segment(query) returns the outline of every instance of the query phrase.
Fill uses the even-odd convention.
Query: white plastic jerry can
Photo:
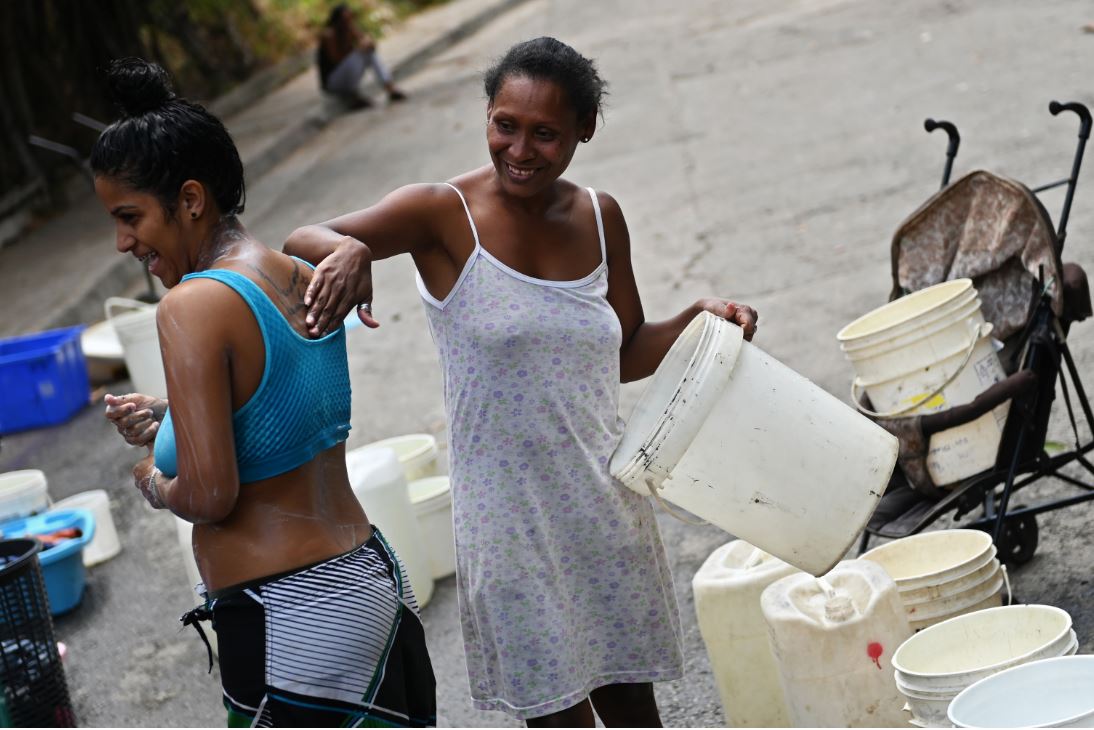
[[[719,547],[707,559],[694,576],[692,583],[700,632],[706,647],[724,711],[727,727],[785,727],[789,722],[777,668],[769,643],[768,630],[760,607],[760,598],[765,588],[775,581],[799,571],[792,566],[742,540],[735,540]]]
[[[905,701],[896,686],[890,657],[912,633],[894,581],[880,566],[868,560],[843,561],[821,579],[800,573],[780,579],[768,587],[760,598],[791,724],[798,727],[894,727],[908,724],[902,709]]]

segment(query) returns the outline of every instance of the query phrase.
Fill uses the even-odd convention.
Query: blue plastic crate
[[[85,358],[80,345],[80,333],[85,328],[82,325],[0,340],[0,435],[58,423],[66,420],[89,403],[90,391]]]
[[[82,509],[50,511],[40,515],[0,523],[0,533],[6,539],[43,535],[67,528],[77,527],[82,533],[81,537],[64,540],[52,548],[45,548],[38,554],[49,602],[51,614],[55,616],[68,612],[78,605],[83,595],[86,578],[83,562],[83,550],[94,537],[95,525],[93,512]]]

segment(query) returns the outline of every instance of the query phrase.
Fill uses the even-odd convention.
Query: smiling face
[[[98,175],[95,179],[96,194],[115,222],[117,251],[127,253],[148,264],[150,273],[158,277],[168,289],[177,284],[184,275],[192,271],[192,259],[184,229],[177,218],[167,212],[157,197],[149,193],[138,191],[113,178]]]
[[[551,81],[520,76],[509,76],[501,85],[488,107],[487,141],[489,150],[500,184],[507,193],[521,197],[531,197],[543,191],[562,175],[570,163],[580,139],[591,137],[595,127],[595,116],[580,121],[563,88]]]

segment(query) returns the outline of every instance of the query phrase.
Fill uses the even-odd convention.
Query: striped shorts
[[[416,602],[404,569],[377,529],[368,541],[356,549],[315,565],[210,594],[209,605],[218,640],[219,663],[229,726],[391,727],[396,726],[420,727],[436,725],[435,682]]]

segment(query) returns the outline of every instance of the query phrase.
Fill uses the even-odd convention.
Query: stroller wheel
[[[1032,559],[1038,545],[1039,537],[1039,530],[1035,516],[1027,514],[1005,521],[999,538],[996,544],[999,559],[1006,564],[1014,566],[1024,565]],[[991,532],[991,525],[984,530]]]

